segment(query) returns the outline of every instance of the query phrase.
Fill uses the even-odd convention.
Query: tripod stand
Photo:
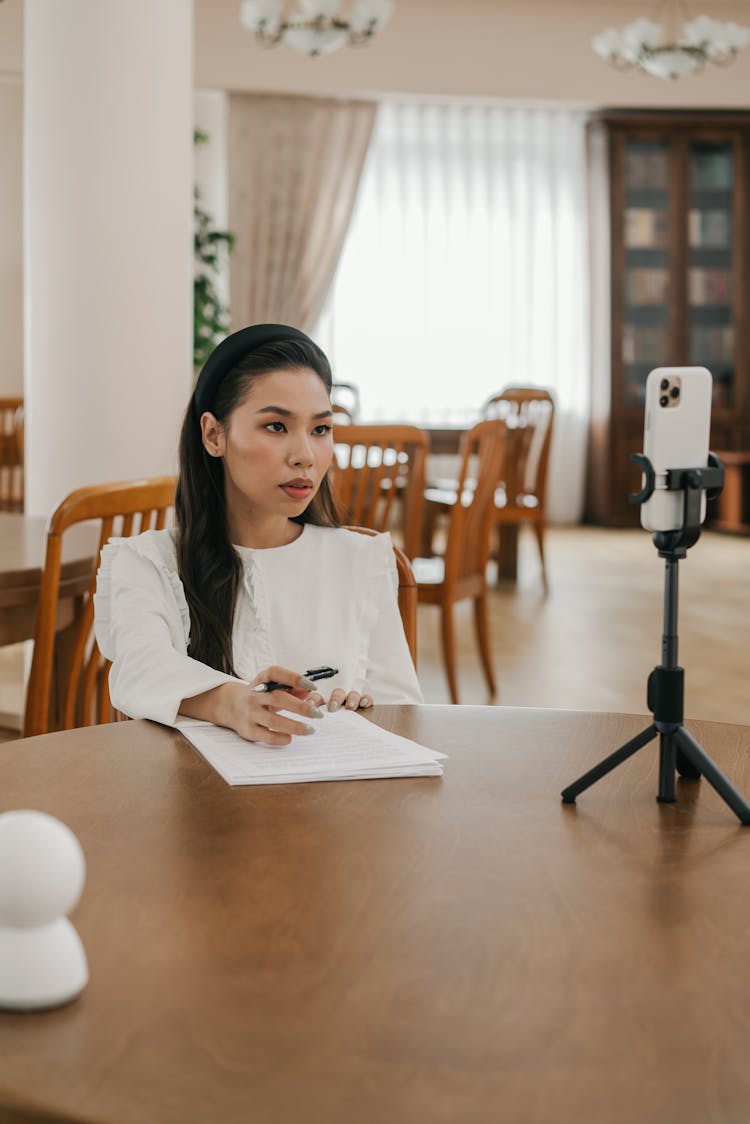
[[[684,669],[677,665],[678,563],[700,536],[701,511],[701,493],[719,494],[723,483],[723,467],[715,454],[709,454],[709,468],[671,469],[667,474],[667,490],[684,492],[683,526],[679,530],[653,533],[653,541],[665,563],[664,618],[662,645],[662,663],[652,670],[647,684],[647,704],[654,722],[562,791],[563,803],[574,803],[577,796],[658,736],[660,744],[658,802],[675,802],[675,771],[688,780],[704,776],[744,825],[750,825],[750,807],[683,725],[684,685]],[[654,491],[655,477],[652,465],[643,454],[635,454],[631,459],[641,464],[646,480],[643,490],[630,498],[633,503],[643,503]]]

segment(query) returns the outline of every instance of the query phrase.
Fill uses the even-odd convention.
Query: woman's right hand
[[[183,700],[179,713],[210,721],[234,730],[244,739],[254,742],[263,742],[273,746],[283,746],[290,743],[292,735],[307,735],[315,732],[308,720],[323,717],[322,713],[308,697],[315,684],[298,673],[278,666],[272,666],[260,672],[249,685],[226,683],[191,699]],[[287,685],[291,690],[259,690],[259,686],[271,681]],[[282,710],[299,715],[300,721],[278,713]]]
[[[261,671],[244,690],[244,696],[238,692],[233,701],[234,711],[232,726],[240,736],[250,741],[259,741],[276,746],[282,746],[290,743],[292,735],[307,735],[315,732],[308,720],[324,716],[314,704],[308,701],[308,696],[316,685],[299,673],[277,666],[273,666]],[[271,681],[287,685],[291,690],[258,690],[262,685]],[[301,722],[292,718],[287,714],[299,715]],[[282,710],[289,713],[281,714]]]

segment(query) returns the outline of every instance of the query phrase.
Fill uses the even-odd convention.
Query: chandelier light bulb
[[[322,19],[332,19],[337,16],[341,5],[340,0],[298,0],[302,15],[307,18],[315,20]]]
[[[663,42],[663,26],[642,16],[621,28],[609,28],[592,38],[592,46],[596,53],[621,69],[633,67],[662,79],[674,79],[701,69],[706,62],[723,65],[731,61],[738,52],[750,43],[750,30],[733,22],[723,22],[707,16],[700,16],[684,23],[680,34],[671,42]]]
[[[392,14],[395,6],[394,0],[355,0],[348,4],[338,0],[298,0],[289,4],[281,0],[240,0],[240,20],[244,28],[255,33],[259,41],[269,47],[283,41],[299,52],[315,56],[329,53],[347,44],[358,45],[366,43],[385,25]]]
[[[351,14],[351,25],[360,32],[364,32],[371,27],[373,31],[381,29],[389,20],[395,7],[394,0],[355,0]]]
[[[282,0],[242,0],[240,7],[240,22],[246,30],[257,32],[262,29],[263,33],[273,37],[278,33],[281,20]]]

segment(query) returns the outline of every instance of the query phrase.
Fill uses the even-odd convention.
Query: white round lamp
[[[36,811],[22,810],[0,814],[0,1008],[30,1010],[56,1006],[68,1002],[79,994],[88,981],[87,961],[80,939],[66,915],[77,903],[84,885],[85,863],[80,844],[71,830],[52,816]]]

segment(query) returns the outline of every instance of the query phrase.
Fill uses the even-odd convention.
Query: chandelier
[[[394,9],[394,0],[354,0],[350,5],[342,4],[340,0],[297,0],[296,4],[278,0],[241,0],[240,20],[244,28],[255,33],[260,42],[267,46],[273,46],[282,41],[302,53],[315,56],[329,53],[346,44],[359,45],[366,43],[386,24]]]
[[[646,18],[639,18],[621,28],[609,28],[594,37],[591,43],[596,53],[622,69],[634,67],[660,78],[674,79],[701,69],[706,62],[722,65],[729,63],[739,51],[750,43],[750,30],[733,22],[723,22],[707,16],[700,16],[682,23],[681,29],[677,31],[676,8],[683,8],[682,4],[672,5],[670,26],[665,34],[661,24]]]

